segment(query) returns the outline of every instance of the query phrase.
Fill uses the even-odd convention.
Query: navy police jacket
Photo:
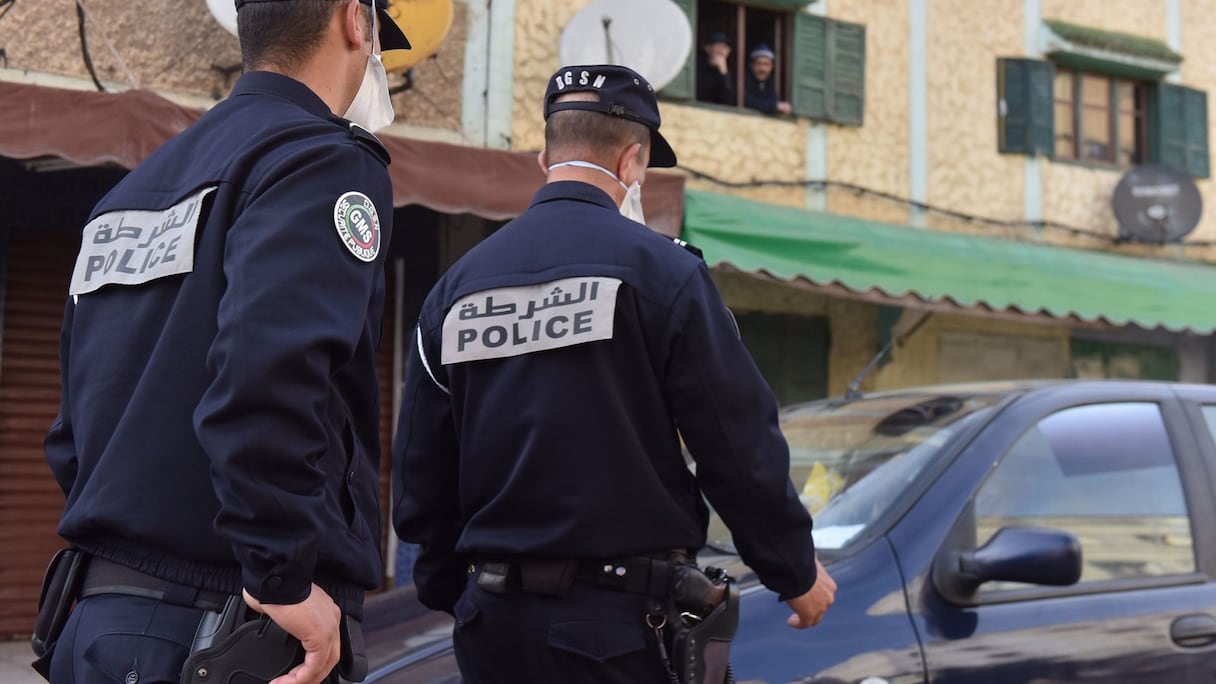
[[[46,456],[67,500],[58,532],[76,547],[162,578],[212,590],[238,593],[243,587],[264,603],[287,604],[306,599],[313,581],[327,589],[346,612],[360,614],[363,590],[380,584],[378,481],[379,411],[374,352],[380,334],[384,287],[382,263],[391,231],[392,206],[387,154],[373,136],[339,118],[306,86],[283,75],[255,71],[241,77],[231,96],[133,170],[96,206],[83,234],[61,336],[62,409],[46,440]]]
[[[509,558],[603,559],[705,546],[708,517],[702,491],[732,530],[741,556],[784,600],[805,593],[816,580],[810,518],[789,481],[789,450],[778,426],[774,397],[748,354],[702,260],[647,227],[622,217],[607,193],[587,184],[564,180],[543,186],[528,211],[474,248],[442,277],[425,301],[409,357],[394,459],[395,527],[402,538],[423,546],[414,572],[420,599],[431,608],[450,611],[465,585],[465,564],[478,559]],[[681,435],[697,465],[695,477],[682,456]]]

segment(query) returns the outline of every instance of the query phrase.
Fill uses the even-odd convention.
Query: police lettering
[[[581,71],[579,75],[578,82],[579,86],[587,86],[588,84],[597,89],[601,89],[606,82],[606,76],[601,74],[595,77],[594,81],[591,81],[591,74],[586,71]],[[560,91],[576,83],[572,72],[568,71],[563,74],[560,74],[555,77],[555,82],[558,90]]]
[[[546,320],[516,321],[509,327],[505,325],[492,325],[481,331],[469,328],[462,329],[457,332],[457,350],[463,352],[473,343],[479,343],[486,348],[493,349],[501,348],[509,342],[511,346],[518,346],[545,339],[558,340],[568,335],[575,336],[587,334],[593,332],[593,310],[584,310],[571,315],[555,315]]]
[[[91,282],[96,275],[106,276],[113,272],[134,275],[142,274],[162,264],[175,261],[181,236],[177,236],[170,240],[162,241],[150,249],[142,250],[136,248],[114,249],[105,254],[89,256],[85,265],[84,282]],[[144,251],[141,259],[138,253]]]

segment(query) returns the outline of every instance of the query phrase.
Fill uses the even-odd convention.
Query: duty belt
[[[664,553],[656,557],[638,556],[615,559],[591,560],[581,559],[553,560],[487,560],[469,565],[469,573],[478,575],[478,586],[493,593],[503,593],[518,588],[528,592],[551,595],[564,595],[574,581],[600,588],[638,594],[660,599],[668,595],[674,570],[681,565],[691,564],[691,560],[684,554]]]
[[[222,611],[228,598],[228,594],[196,588],[168,581],[98,557],[89,559],[79,598],[108,594],[142,597],[178,605],[214,611]]]

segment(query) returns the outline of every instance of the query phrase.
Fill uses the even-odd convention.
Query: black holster
[[[721,684],[732,681],[729,660],[731,643],[737,631],[739,619],[739,591],[735,582],[719,569],[707,568],[704,572],[692,566],[684,566],[677,570],[673,578],[671,606],[667,621],[671,629],[671,667],[681,684]]]
[[[200,623],[190,654],[183,667],[181,684],[262,684],[289,671],[303,661],[304,651],[299,641],[265,616],[252,613],[241,596],[230,596],[223,612],[208,611]],[[339,675],[348,682],[360,682],[366,677],[368,669],[360,622],[344,614],[341,624],[341,657],[338,668]]]
[[[37,659],[32,664],[33,669],[49,681],[50,662],[56,645],[80,591],[84,576],[87,556],[78,550],[69,548],[58,551],[52,559],[45,573],[39,601],[39,607],[31,641],[31,647]]]

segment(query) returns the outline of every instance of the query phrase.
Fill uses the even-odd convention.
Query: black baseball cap
[[[546,121],[553,112],[568,110],[594,111],[635,121],[649,127],[651,134],[649,167],[674,167],[678,163],[673,149],[659,132],[660,118],[656,94],[650,83],[638,73],[627,67],[616,65],[563,66],[549,80],[544,102],[544,117]],[[593,92],[599,95],[599,101],[555,102],[559,96],[573,92]]]
[[[362,4],[373,6],[378,12],[379,35],[382,52],[391,50],[406,49],[411,49],[411,45],[401,29],[387,13],[388,5],[388,0],[359,0]],[[238,11],[246,4],[268,2],[289,1],[291,0],[235,0],[235,6]]]

